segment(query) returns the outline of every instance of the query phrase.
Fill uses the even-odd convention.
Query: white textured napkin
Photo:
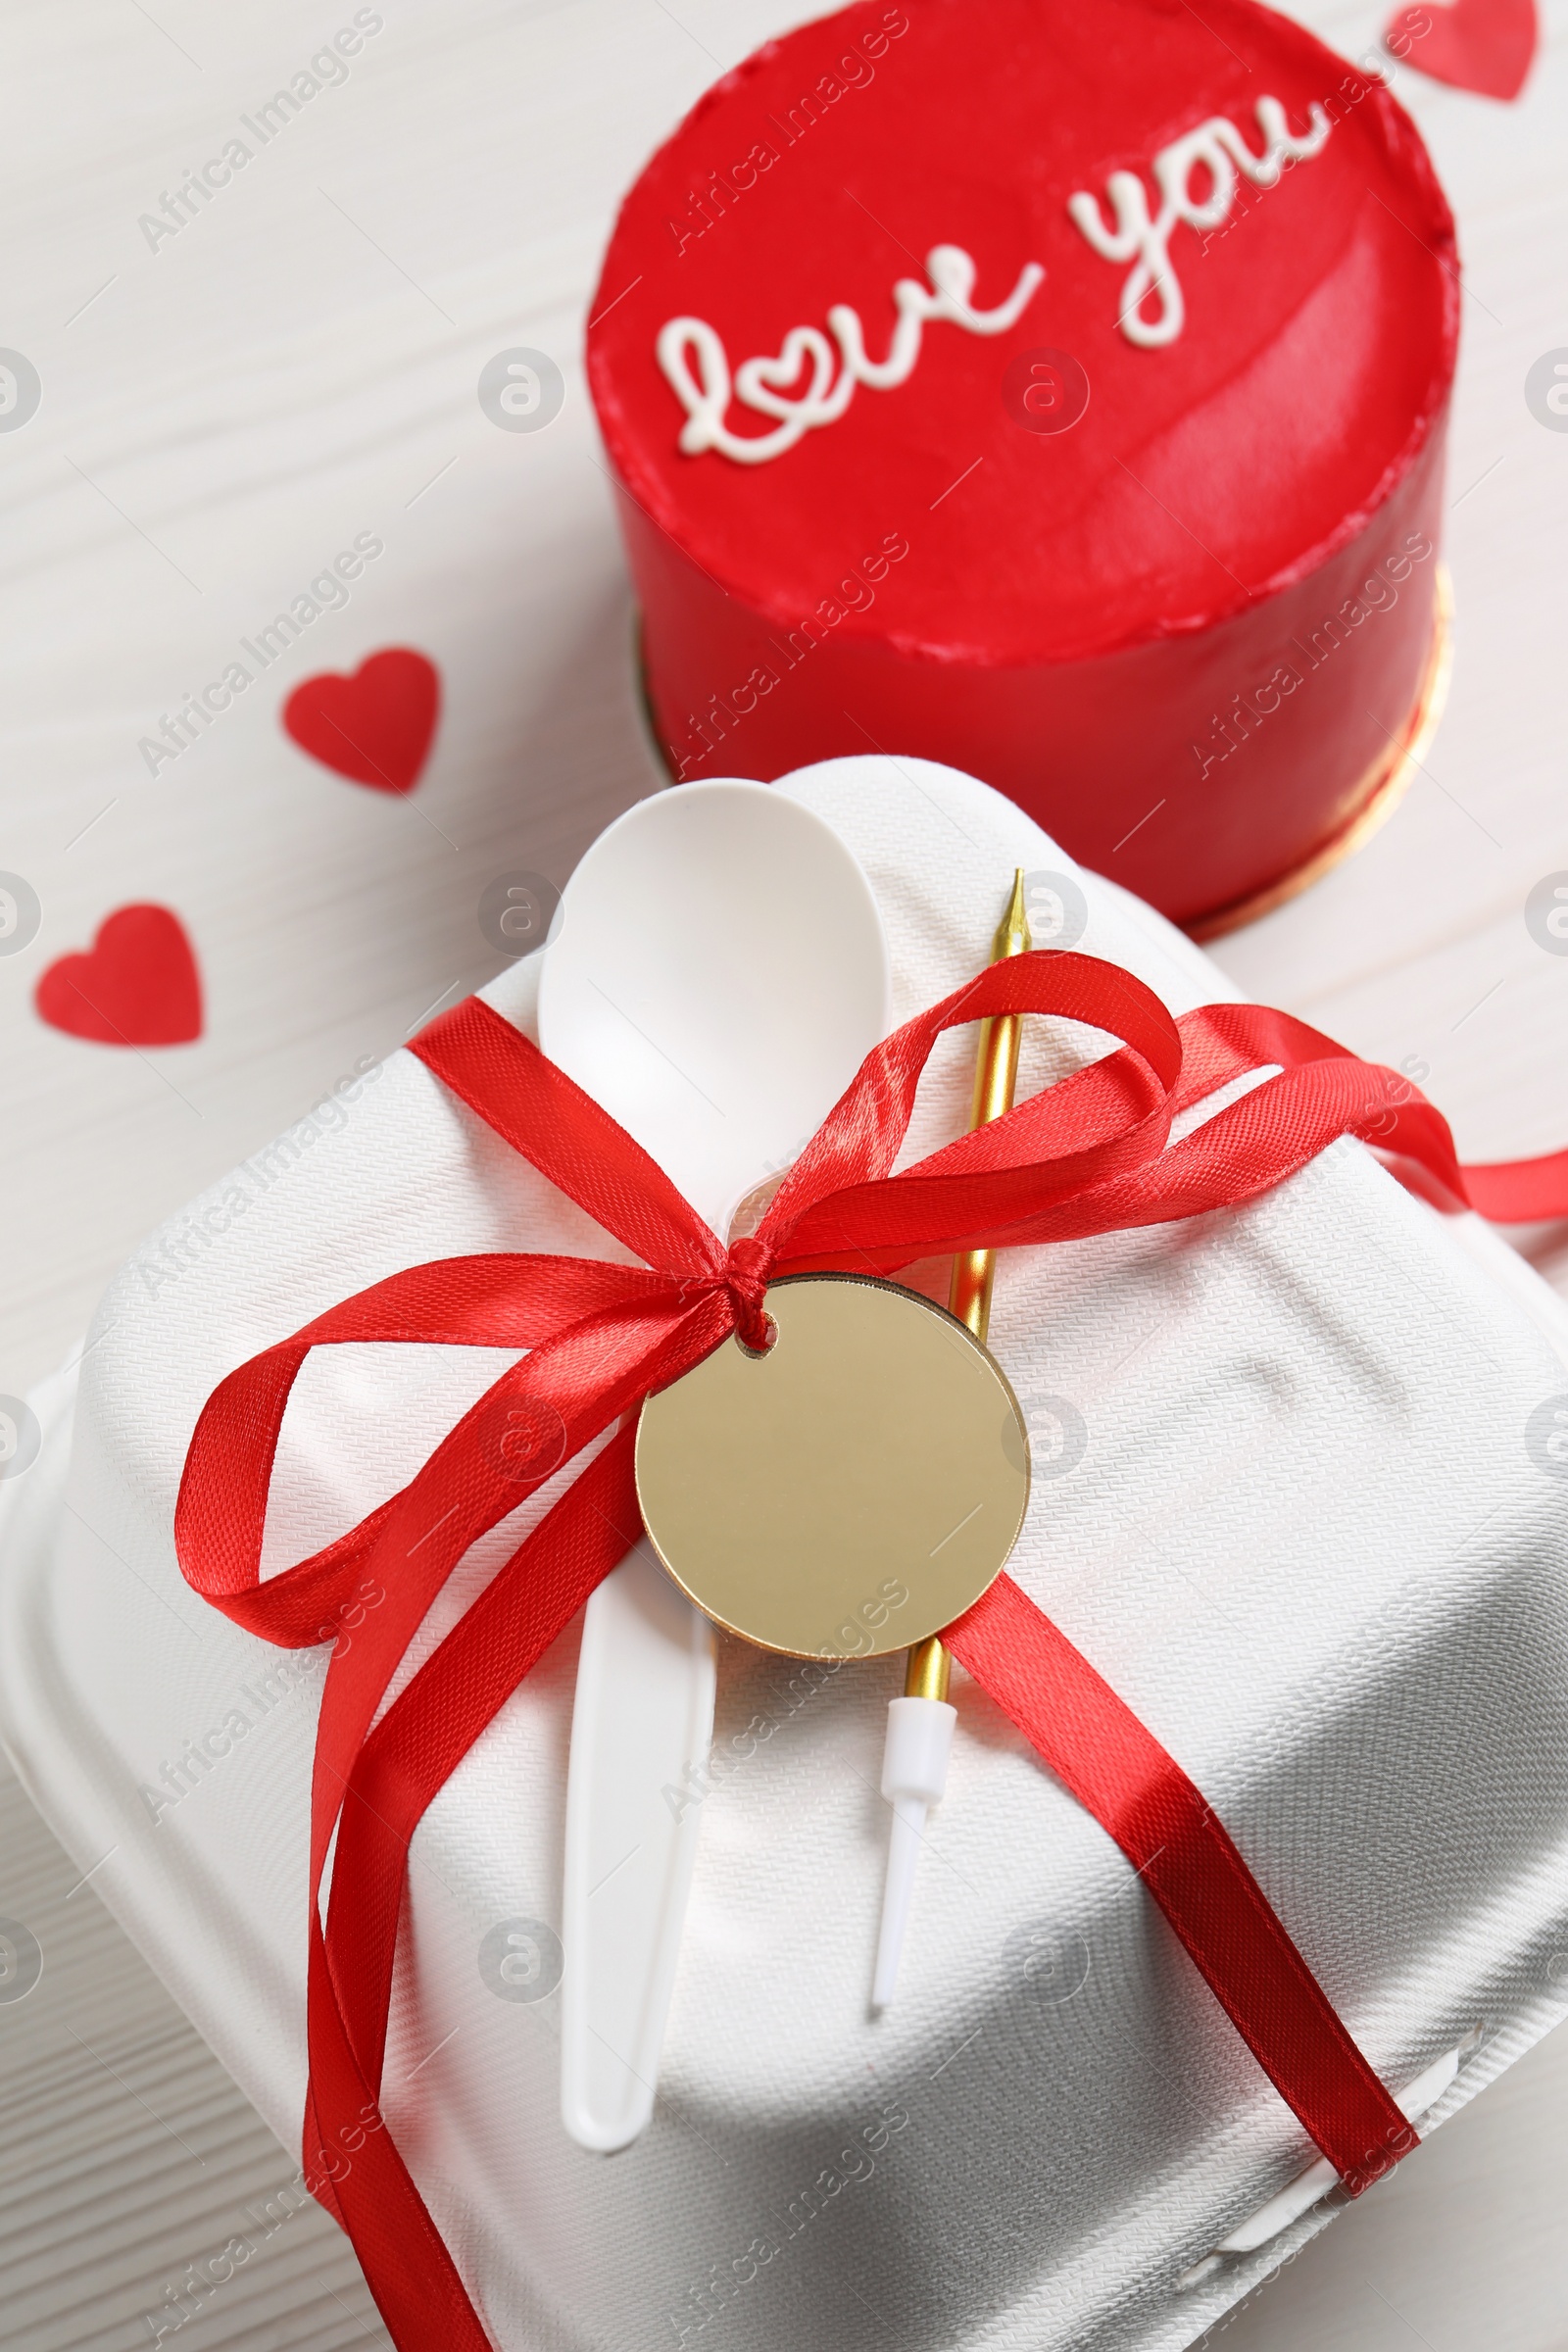
[[[415,1840],[385,2080],[386,2115],[496,2339],[509,2352],[697,2344],[737,2352],[1026,2352],[1185,2345],[1323,2217],[1178,2290],[1177,2280],[1313,2156],[1114,1846],[962,1677],[950,1790],[931,1826],[897,2007],[874,2024],[866,2012],[887,1821],[876,1786],[894,1659],[829,1676],[724,1642],[713,1772],[692,1775],[702,1838],[658,2113],[642,2142],[610,2160],[571,2146],[557,2120],[558,1998],[510,1998],[495,1954],[515,1922],[558,1929],[574,1628],[540,1664],[434,1802]],[[1003,1257],[991,1340],[1030,1414],[1037,1465],[1030,1516],[1010,1570],[1175,1754],[1214,1804],[1361,2046],[1394,2087],[1481,2034],[1439,2116],[1462,2102],[1562,2014],[1568,1893],[1568,1489],[1530,1457],[1530,1415],[1565,1386],[1552,1295],[1472,1219],[1444,1221],[1406,1196],[1358,1146],[1344,1142],[1259,1205],[1188,1224]],[[134,1939],[287,2144],[297,2146],[305,2079],[304,1942],[309,1770],[323,1653],[275,1653],[202,1604],[179,1579],[171,1531],[182,1456],[203,1400],[227,1370],[350,1293],[402,1266],[464,1250],[613,1247],[403,1054],[154,1235],[111,1286],[82,1360],[65,1504],[67,1383],[40,1396],[46,1450],[0,1523],[0,1704],[8,1746],[55,1830]],[[1177,1011],[1235,992],[1161,919],[1072,863],[1010,804],[952,770],[885,759],[828,762],[779,785],[831,821],[866,868],[887,923],[901,1021],[983,963],[1014,865],[1054,876],[1078,946],[1134,969]],[[340,1531],[400,1484],[501,1366],[491,1351],[333,1348],[311,1359],[286,1421],[267,1540],[270,1571]],[[973,1037],[957,1033],[934,1056],[906,1155],[930,1151],[965,1124]],[[552,1489],[478,1545],[425,1628],[409,1672],[554,1495]],[[1030,1022],[1020,1088],[1075,1065],[1085,1033]],[[537,967],[516,965],[488,998],[527,1030]]]

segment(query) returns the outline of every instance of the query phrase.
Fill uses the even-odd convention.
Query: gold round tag
[[[1008,1558],[1024,1519],[1030,1481],[1026,1429],[1009,1384],[988,1351],[944,1308],[897,1285],[868,1277],[808,1274],[771,1285],[765,1302],[777,1336],[767,1353],[752,1353],[735,1338],[643,1405],[636,1444],[636,1482],[645,1524],[659,1558],[692,1600],[721,1625],[761,1646],[794,1655],[873,1656],[910,1646],[950,1625],[986,1591]]]

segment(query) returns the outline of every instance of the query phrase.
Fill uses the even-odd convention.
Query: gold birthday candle
[[[969,1127],[972,1132],[1012,1108],[1019,1055],[1021,1016],[1005,1014],[981,1021]],[[995,1270],[995,1251],[977,1250],[954,1257],[948,1308],[983,1346],[987,1339]],[[909,1650],[905,1687],[906,1695],[947,1700],[950,1672],[948,1652],[935,1637]],[[1026,909],[1024,869],[1016,869],[1010,901],[993,940],[990,963],[1029,952],[1032,944]]]
[[[886,1880],[872,1997],[874,2008],[885,2008],[893,1998],[928,1809],[943,1793],[956,1715],[948,1700],[950,1655],[939,1638],[931,1637],[909,1649],[903,1698],[891,1701],[881,1789],[892,1810]],[[1013,1104],[1022,1020],[1016,1015],[998,1015],[981,1022],[969,1127],[971,1131],[1005,1113]],[[949,1309],[983,1347],[987,1338],[996,1253],[977,1250],[955,1256],[950,1287]],[[1026,910],[1024,870],[1016,869],[1009,903],[993,942],[991,963],[1028,952],[1032,945]]]

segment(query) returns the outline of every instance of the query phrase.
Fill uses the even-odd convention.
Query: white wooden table
[[[0,341],[38,370],[38,413],[0,440],[0,620],[9,657],[0,866],[27,877],[42,904],[37,938],[0,962],[7,1146],[0,1173],[0,1392],[18,1395],[69,1352],[108,1273],[162,1215],[300,1115],[326,1087],[496,967],[474,914],[490,878],[522,867],[562,879],[604,821],[655,783],[632,702],[628,600],[579,359],[585,308],[617,194],[715,73],[810,9],[759,0],[387,0],[347,70],[262,143],[240,127],[356,14],[265,0],[16,0],[0,24],[7,269]],[[1469,270],[1447,531],[1458,612],[1454,694],[1427,769],[1385,833],[1311,895],[1218,950],[1249,994],[1292,1007],[1376,1059],[1423,1065],[1468,1157],[1505,1157],[1568,1143],[1568,957],[1543,952],[1522,919],[1531,886],[1568,863],[1561,726],[1568,441],[1531,416],[1522,390],[1530,364],[1568,341],[1568,0],[1551,0],[1544,51],[1522,104],[1505,108],[1398,74],[1456,207]],[[385,2342],[347,2245],[314,2207],[264,2232],[263,2201],[294,2169],[157,1986],[8,1779],[0,1780],[0,1917],[25,1922],[45,1954],[37,1990],[0,2009],[0,2330],[12,2352],[146,2345],[168,2329],[184,2265],[243,2231],[258,2253],[176,2332],[191,2352]],[[1561,2347],[1568,2339],[1561,2180],[1568,2165],[1568,2038],[1558,2035],[1343,2220],[1228,2328],[1237,2352]],[[137,899],[175,907],[196,945],[209,1009],[200,1044],[143,1053],[80,1043],[41,1026],[29,1007],[37,972]],[[442,668],[447,707],[418,795],[401,800],[333,778],[285,740],[276,713],[293,684],[393,643],[423,649]],[[205,734],[150,776],[137,744],[362,531],[385,552]],[[497,431],[475,397],[484,362],[518,344],[553,353],[565,375],[565,407],[544,432]],[[139,219],[238,134],[253,154],[176,234],[150,239]],[[1374,38],[1380,18],[1357,0],[1305,0],[1297,11],[1350,54]],[[1561,1229],[1523,1239],[1567,1291],[1568,1244]]]

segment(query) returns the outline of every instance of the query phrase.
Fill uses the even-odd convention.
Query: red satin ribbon
[[[1149,989],[1119,968],[1073,954],[1036,953],[994,966],[875,1049],[784,1183],[757,1233],[726,1250],[631,1138],[523,1037],[476,999],[435,1021],[411,1048],[439,1080],[643,1263],[505,1252],[436,1261],[372,1285],[229,1374],[205,1404],[188,1451],[174,1522],[179,1563],[191,1587],[246,1628],[288,1647],[329,1639],[368,1578],[386,1597],[329,1661],[318,1732],[312,1793],[305,2165],[308,2182],[350,2232],[390,2333],[404,2352],[485,2352],[487,2333],[379,2114],[378,2097],[409,1841],[426,1807],[518,1684],[641,1533],[630,1460],[636,1407],[734,1333],[760,1338],[767,1281],[808,1269],[894,1273],[923,1257],[1057,1241],[1185,1217],[1257,1197],[1346,1133],[1362,1137],[1446,1203],[1522,1219],[1568,1213],[1568,1159],[1461,1172],[1445,1120],[1402,1076],[1360,1060],[1292,1017],[1255,1006],[1210,1006],[1174,1022]],[[1236,1849],[1186,1775],[1030,1599],[1005,1576],[947,1636],[956,1654],[1125,1852],[1265,2072],[1353,2192],[1388,2169],[1416,2136],[1347,2033]],[[311,1348],[348,1341],[526,1349],[439,1444],[407,1486],[335,1543],[263,1584],[260,1551],[278,1434],[292,1384]],[[894,1176],[923,1067],[944,1030],[1001,1012],[1067,1017],[1123,1041],[1120,1051]],[[476,1540],[577,1455],[587,1463],[377,1721],[398,1663],[447,1577]],[[1271,1062],[1282,1069],[1171,1146],[1170,1121],[1232,1080]],[[334,1829],[337,1837],[324,1929],[319,1888]]]

